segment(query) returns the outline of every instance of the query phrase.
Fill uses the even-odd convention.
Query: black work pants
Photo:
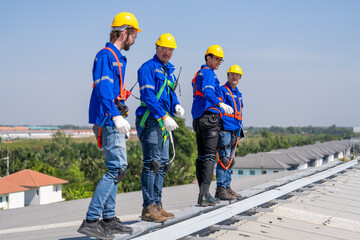
[[[210,185],[212,179],[216,157],[217,144],[218,144],[221,121],[219,114],[209,112],[205,112],[202,117],[193,120],[193,128],[196,134],[196,140],[197,144],[198,156],[196,162],[196,174],[198,182],[200,189],[203,184]]]

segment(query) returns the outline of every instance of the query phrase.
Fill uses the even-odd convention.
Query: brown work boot
[[[237,198],[243,197],[241,196],[243,195],[239,194],[231,189],[231,187],[227,187],[229,188],[226,188],[227,192],[232,195],[236,197]]]
[[[141,220],[148,221],[152,222],[159,223],[166,221],[168,219],[164,216],[160,215],[159,211],[158,213],[156,206],[156,202],[145,207],[143,207],[142,213]]]
[[[168,212],[163,209],[162,202],[161,204],[157,206],[157,211],[158,211],[160,215],[165,216],[167,219],[171,219],[175,217],[174,214]]]
[[[228,192],[224,187],[218,187],[217,189],[216,187],[216,192],[215,197],[219,198],[221,200],[236,200],[236,197]]]

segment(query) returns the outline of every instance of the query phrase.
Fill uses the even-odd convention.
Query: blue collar
[[[214,69],[205,64],[201,66],[201,69],[205,67],[209,68],[210,70],[214,71]]]

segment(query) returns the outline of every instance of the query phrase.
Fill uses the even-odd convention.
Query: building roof
[[[2,178],[0,178],[0,194],[5,194],[19,192],[25,191],[29,190],[29,189],[22,187],[12,183],[8,182]]]
[[[252,169],[256,169],[260,166],[261,166],[265,169],[274,169],[285,170],[291,167],[290,165],[281,161],[277,159],[272,158],[270,155],[267,155],[263,153],[258,153],[256,154],[249,154],[243,157],[235,157],[235,164],[234,168]],[[240,167],[237,166],[242,166]]]
[[[340,152],[350,148],[351,144],[351,140],[342,140],[340,141],[332,141],[328,142],[309,145],[298,147],[293,147],[286,149],[280,149],[274,150],[270,152],[262,152],[255,154],[249,154],[243,157],[235,157],[235,163],[233,168],[238,169],[258,169],[262,168],[267,169],[289,169],[293,166],[297,166],[302,164]]]
[[[38,172],[33,170],[27,169],[11,174],[8,176],[1,178],[8,182],[22,186],[27,187],[38,187],[51,185],[68,183],[68,181],[58,178],[41,173]]]

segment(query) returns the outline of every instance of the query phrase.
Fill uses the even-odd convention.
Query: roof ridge
[[[40,187],[40,186],[37,182],[32,174],[32,171],[34,171],[30,169],[26,169],[30,175],[36,186],[36,187]]]

